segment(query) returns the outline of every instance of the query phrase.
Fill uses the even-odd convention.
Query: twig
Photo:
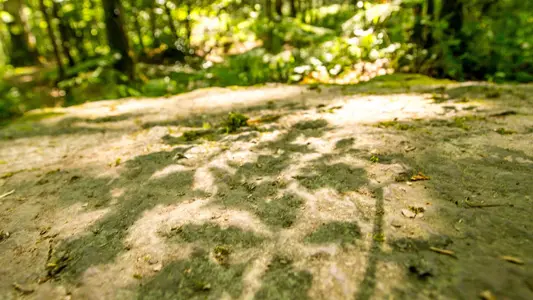
[[[525,262],[518,258],[510,256],[500,256],[500,258],[504,260],[515,264],[521,265],[525,264],[523,263]]]
[[[4,198],[14,193],[15,191],[16,190],[12,190],[4,194],[0,195],[0,199]]]
[[[437,253],[447,255],[452,257],[457,258],[454,252],[454,251],[443,249],[438,248],[434,247],[430,247],[429,249]]]
[[[465,200],[465,204],[466,203],[468,207],[473,208],[482,208],[497,207],[508,206],[512,207],[513,206],[507,203],[503,204],[478,204],[472,203],[467,200]]]

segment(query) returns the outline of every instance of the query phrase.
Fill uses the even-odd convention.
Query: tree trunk
[[[283,11],[282,13],[283,4],[282,0],[276,0],[275,5],[275,9],[277,14],[280,18],[283,17]]]
[[[191,8],[192,2],[190,2],[186,4],[187,6],[187,16],[185,20],[185,25],[187,33],[187,42],[190,48],[191,37],[192,35],[192,26],[190,14],[192,9]]]
[[[443,1],[441,11],[441,17],[447,20],[448,26],[444,31],[444,33],[447,39],[456,39],[458,43],[449,47],[451,53],[453,57],[455,57],[461,69],[455,72],[460,72],[459,75],[452,75],[459,78],[463,80],[463,61],[461,57],[466,50],[466,40],[467,38],[463,32],[462,32],[464,16],[463,11],[463,5],[462,0],[447,0]]]
[[[290,0],[290,14],[292,18],[296,18],[297,15],[296,0]]]
[[[425,36],[424,48],[428,49],[432,47],[433,47],[434,43],[433,34],[433,26],[432,26],[436,20],[435,15],[435,0],[427,0],[427,9],[426,14],[428,19],[430,23],[430,25],[425,25],[426,37]]]
[[[114,65],[115,69],[122,72],[127,75],[130,80],[133,80],[135,76],[134,72],[135,66],[130,52],[128,39],[127,38],[122,15],[123,10],[119,0],[102,0],[104,12],[105,12],[105,21],[108,43],[112,52],[119,53],[120,57]]]
[[[44,3],[44,0],[40,0],[39,3],[41,12],[47,25],[47,30],[53,47],[54,53],[54,55],[56,59],[58,71],[58,81],[64,80],[65,74],[64,70],[59,51],[59,47],[57,43],[54,31],[50,20],[50,16],[48,15],[46,7]]]
[[[271,0],[265,0],[265,14],[268,19],[271,19],[272,17],[272,7]]]
[[[58,19],[58,26],[60,38],[61,42],[62,40],[62,45],[63,55],[68,59],[68,63],[71,67],[75,65],[75,61],[70,53],[70,42],[67,25],[65,25],[65,20],[61,19],[59,15],[59,5],[56,1],[52,1],[53,5],[52,9],[52,13],[54,18]]]
[[[156,37],[157,23],[155,9],[155,0],[153,0],[149,9],[150,26],[150,30],[152,34],[152,48],[156,48],[160,46],[160,42],[157,36]]]
[[[422,23],[422,4],[418,3],[414,5],[413,10],[414,19],[415,19],[412,33],[410,38],[411,42],[419,46],[423,46],[423,29],[424,27]]]
[[[11,43],[10,60],[11,64],[15,66],[22,66],[31,65],[38,62],[38,55],[36,50],[30,45],[28,33],[27,33],[21,16],[22,14],[22,5],[21,0],[9,0],[4,3],[4,8],[14,19],[13,21],[7,24],[10,36]]]
[[[168,4],[168,2],[164,4],[164,10],[167,15],[169,24],[169,27],[176,41],[180,40],[179,39],[179,38],[176,27],[175,26],[174,21],[172,17],[171,11],[167,4]]]
[[[133,21],[136,32],[139,40],[139,44],[141,48],[141,52],[144,51],[145,47],[143,40],[142,29],[139,22],[138,17],[139,19],[138,13],[136,9],[134,9],[133,12],[134,16],[133,17]]]

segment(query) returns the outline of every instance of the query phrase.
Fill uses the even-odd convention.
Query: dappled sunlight
[[[125,1],[117,0],[0,0],[0,266],[0,299],[171,299],[274,300],[345,299],[533,299],[533,146],[533,1],[504,0],[376,0],[372,1],[304,0]]]
[[[67,252],[69,259],[55,277],[71,287],[72,295],[85,298],[93,292],[99,298],[135,297],[143,287],[159,288],[177,270],[198,272],[218,285],[230,279],[242,288],[222,292],[229,298],[247,299],[282,287],[280,280],[297,280],[299,289],[312,298],[339,297],[379,298],[416,289],[429,296],[432,292],[421,284],[427,259],[449,273],[457,272],[459,265],[445,256],[437,256],[429,247],[455,250],[472,264],[480,263],[467,257],[467,236],[496,229],[487,222],[491,220],[508,231],[524,231],[516,223],[503,224],[503,215],[513,208],[505,206],[490,220],[482,207],[476,212],[467,205],[492,205],[503,199],[523,209],[530,187],[524,183],[533,160],[528,144],[527,122],[511,128],[518,134],[501,134],[491,128],[508,127],[505,117],[491,116],[500,113],[499,102],[476,102],[476,110],[467,109],[472,103],[452,100],[436,103],[428,94],[342,95],[342,87],[331,87],[320,93],[301,87],[291,87],[300,91],[297,99],[281,96],[276,101],[266,98],[240,108],[227,103],[246,102],[265,90],[260,88],[253,92],[225,90],[220,99],[221,106],[212,110],[191,104],[200,98],[164,99],[169,107],[155,116],[146,109],[129,111],[126,115],[100,115],[74,122],[72,126],[90,125],[110,132],[68,132],[60,136],[36,135],[17,139],[0,153],[27,151],[29,157],[9,156],[14,166],[37,164],[34,152],[40,148],[41,169],[20,172],[3,179],[1,189],[13,189],[28,201],[41,201],[35,195],[43,194],[44,211],[38,215],[39,227],[50,228],[42,238],[54,237],[52,258]],[[226,105],[239,112],[247,113],[254,122],[231,133],[225,127]],[[34,218],[21,207],[11,212],[12,218],[27,219],[23,226]],[[69,114],[46,121],[48,127],[70,118]],[[411,177],[420,173],[428,176],[426,180],[414,181]],[[526,207],[516,218],[521,221],[528,212]],[[516,244],[520,253],[526,253],[528,247]],[[185,135],[190,131],[210,133],[203,135]],[[501,185],[500,181],[513,181],[513,186]],[[181,105],[191,108],[187,116]],[[72,107],[68,109],[84,111],[85,107]],[[47,248],[39,251],[46,258]],[[512,140],[513,150],[506,150]],[[57,148],[57,153],[45,149]]]
[[[60,239],[68,239],[76,236],[80,234],[90,234],[86,231],[89,227],[109,213],[111,209],[107,208],[91,211],[86,211],[87,204],[77,203],[70,207],[58,212],[56,217],[54,218],[55,224],[51,226],[50,234],[56,236]]]

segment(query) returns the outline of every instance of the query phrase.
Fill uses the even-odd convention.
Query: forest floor
[[[34,111],[0,129],[0,299],[380,299],[533,299],[533,86],[437,81],[414,75],[393,75],[356,86],[300,86],[270,85],[246,88],[209,88],[167,98],[103,100],[73,107]],[[231,110],[250,116],[249,125],[229,134],[219,129]]]

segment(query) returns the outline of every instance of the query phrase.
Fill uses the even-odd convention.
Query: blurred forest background
[[[396,72],[418,73],[457,80],[484,80],[496,82],[533,82],[533,1],[515,0],[385,0],[356,1],[352,0],[45,0],[0,0],[0,120],[5,121],[16,117],[31,109],[50,106],[66,106],[94,100],[128,97],[153,97],[169,95],[209,86],[247,86],[271,82],[316,84],[353,84]]]

